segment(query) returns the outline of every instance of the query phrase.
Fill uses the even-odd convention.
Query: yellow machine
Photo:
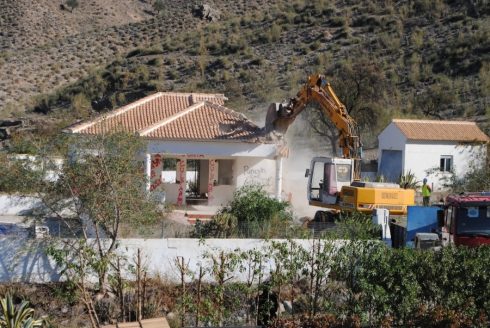
[[[402,215],[407,213],[407,205],[414,205],[415,191],[411,189],[401,189],[398,184],[388,183],[361,182],[361,167],[362,145],[357,124],[340,101],[323,75],[312,75],[295,97],[285,104],[275,103],[270,106],[266,118],[266,129],[285,133],[287,129],[310,102],[316,101],[323,111],[331,120],[339,131],[339,144],[342,151],[342,158],[316,157],[312,159],[310,166],[306,173],[308,180],[308,198],[310,205],[336,210],[371,212],[377,208],[384,208],[389,210],[391,214]]]

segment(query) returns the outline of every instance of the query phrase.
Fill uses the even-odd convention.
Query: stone
[[[196,5],[193,10],[194,15],[204,20],[209,20],[207,21],[213,22],[218,21],[220,18],[220,11],[213,8],[207,4],[202,4],[200,5]]]

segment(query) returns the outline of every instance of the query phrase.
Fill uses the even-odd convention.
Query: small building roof
[[[165,318],[161,317],[162,318],[147,319],[139,321],[141,322],[136,322],[118,323],[118,324],[102,326],[102,328],[170,328],[169,324]]]
[[[74,125],[66,129],[67,132],[94,135],[107,133],[119,130],[137,134],[143,137],[154,139],[203,141],[220,140],[251,142],[265,142],[264,138],[261,138],[261,129],[241,114],[223,106],[227,98],[220,94],[214,94],[159,92],[141,99],[94,119]]]
[[[490,138],[482,131],[480,129],[475,122],[463,121],[448,121],[426,120],[400,119],[393,119],[392,121],[395,126],[397,126],[407,139],[412,140],[448,141],[467,142],[489,142]]]

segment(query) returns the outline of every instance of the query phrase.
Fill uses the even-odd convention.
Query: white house
[[[460,121],[443,121],[423,120],[394,119],[378,136],[379,145],[378,156],[378,173],[391,181],[397,181],[402,173],[412,172],[421,182],[426,176],[435,191],[443,190],[443,180],[448,178],[452,172],[459,177],[464,175],[470,165],[485,165],[487,158],[487,145],[490,139],[474,122]]]
[[[220,206],[225,205],[231,200],[234,190],[246,184],[262,184],[271,195],[280,197],[282,190],[282,152],[284,148],[277,142],[265,135],[261,129],[241,114],[224,107],[225,97],[219,94],[211,94],[160,92],[139,100],[94,119],[68,128],[67,132],[87,135],[102,134],[118,129],[137,134],[148,141],[142,155],[145,165],[148,182],[147,189],[155,193],[161,193],[167,203],[179,206],[186,205]]]

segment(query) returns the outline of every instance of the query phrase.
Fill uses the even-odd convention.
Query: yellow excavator
[[[309,76],[308,80],[295,97],[290,99],[287,103],[272,103],[268,110],[265,127],[267,131],[275,131],[284,134],[300,113],[312,102],[318,103],[324,114],[328,116],[339,131],[339,145],[342,150],[342,157],[316,157],[312,159],[310,166],[305,175],[308,179],[308,198],[310,205],[326,208],[331,212],[348,211],[370,212],[378,208],[388,209],[393,215],[405,215],[407,211],[407,205],[414,205],[415,193],[414,189],[402,189],[398,184],[392,183],[361,182],[361,171],[362,144],[357,123],[349,114],[324,76],[320,74]],[[325,212],[319,211],[316,215],[323,215]]]

